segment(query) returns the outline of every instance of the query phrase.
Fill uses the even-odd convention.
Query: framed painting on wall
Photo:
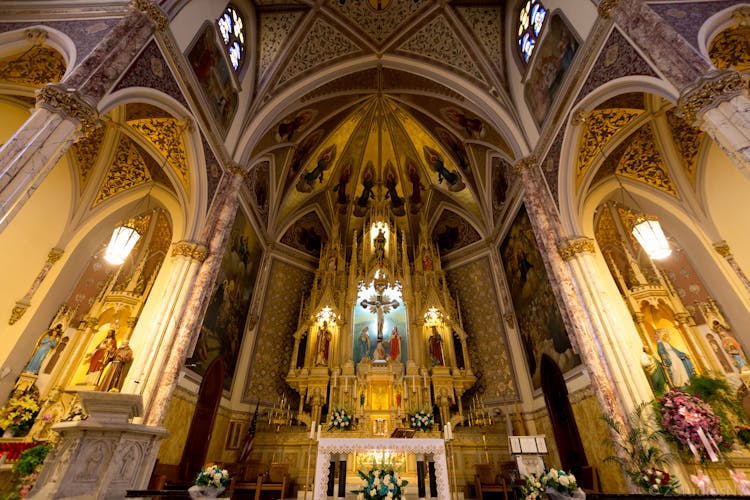
[[[522,205],[500,247],[501,258],[519,328],[520,337],[525,351],[527,365],[534,389],[541,388],[541,378],[540,371],[542,354],[547,354],[556,362],[563,373],[579,365],[581,359],[573,351],[551,285],[524,206]]]

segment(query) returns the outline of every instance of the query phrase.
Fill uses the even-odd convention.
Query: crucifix
[[[395,309],[399,306],[399,302],[395,300],[387,301],[387,296],[384,300],[382,293],[378,293],[374,300],[365,299],[360,303],[363,308],[368,309],[372,313],[377,313],[377,338],[379,342],[383,340],[383,333],[384,315],[390,313],[391,309]]]

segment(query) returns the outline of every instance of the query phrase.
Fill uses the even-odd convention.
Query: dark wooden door
[[[222,396],[224,373],[224,364],[222,358],[218,356],[208,367],[205,373],[199,390],[198,399],[180,464],[180,478],[185,481],[192,482],[204,464],[210,440],[216,413]]]
[[[569,402],[567,389],[562,372],[553,360],[545,354],[541,360],[541,382],[547,408],[561,460],[563,469],[571,472],[577,477],[581,477],[581,472],[588,464],[575,419]]]

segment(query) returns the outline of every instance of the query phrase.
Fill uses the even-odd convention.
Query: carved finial
[[[226,165],[226,169],[231,173],[238,176],[243,177],[247,175],[247,171],[239,164],[236,162],[230,162]]]
[[[131,0],[131,6],[145,14],[156,26],[159,31],[165,31],[169,25],[169,20],[166,15],[157,4],[149,0]]]
[[[538,161],[535,155],[530,155],[520,160],[513,165],[513,170],[518,173],[520,173],[538,164]]]
[[[617,8],[621,0],[601,0],[598,6],[598,12],[600,17],[604,19],[610,19],[612,16],[612,11]]]

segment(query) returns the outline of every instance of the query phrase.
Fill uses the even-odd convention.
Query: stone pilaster
[[[560,254],[558,248],[562,230],[556,213],[550,212],[550,208],[555,206],[544,180],[536,158],[531,156],[516,162],[514,169],[520,177],[524,191],[523,199],[530,220],[554,289],[571,342],[575,347],[587,369],[603,414],[610,416],[623,430],[628,428],[627,411],[614,384],[614,377],[600,343],[601,332],[594,332],[594,326],[581,298],[581,289],[586,290],[586,285],[576,283],[569,267]],[[613,440],[617,436],[611,431]],[[583,249],[589,245],[581,245]]]
[[[721,257],[725,259],[741,282],[745,288],[745,290],[750,292],[750,282],[742,269],[734,258],[727,242],[723,240],[713,244],[714,249]]]
[[[239,192],[246,172],[237,165],[233,163],[223,177],[215,198],[215,202],[206,221],[206,236],[208,255],[200,267],[177,330],[152,400],[146,414],[145,423],[158,426],[163,424],[170,400],[185,360],[195,343],[200,332],[200,328],[222,260],[223,252],[229,237],[239,204]]]
[[[689,122],[700,127],[719,145],[745,175],[750,179],[750,100],[740,74],[735,70],[718,70],[698,52],[669,24],[641,0],[602,0],[599,5],[599,16],[614,21],[648,58],[670,84],[676,87],[680,93],[678,107]]]

